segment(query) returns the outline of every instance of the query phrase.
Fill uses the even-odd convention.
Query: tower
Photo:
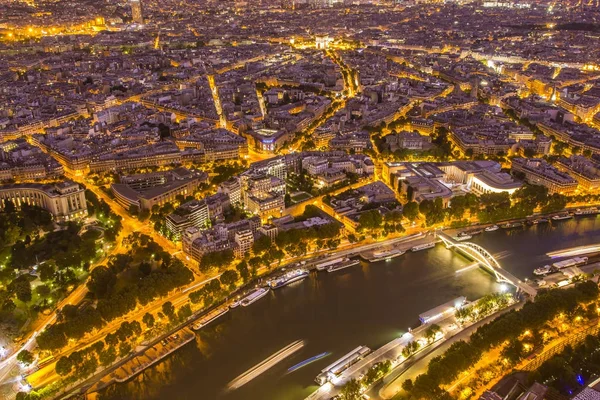
[[[138,24],[142,24],[144,23],[142,7],[141,0],[130,0],[130,2],[132,13],[132,19],[134,23]]]

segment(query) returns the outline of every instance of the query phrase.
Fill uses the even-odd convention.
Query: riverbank
[[[123,390],[127,393],[126,398],[145,398],[133,396],[128,388],[153,388],[153,393],[146,393],[146,398],[155,398],[159,388],[175,379],[178,387],[165,386],[165,391],[172,390],[185,393],[195,387],[211,392],[217,388],[221,389],[233,378],[277,349],[299,338],[307,338],[307,346],[298,357],[309,357],[327,350],[338,356],[359,344],[380,346],[401,335],[400,327],[413,326],[417,314],[462,294],[473,300],[500,287],[478,268],[464,270],[466,263],[462,257],[447,251],[441,245],[436,248],[421,252],[410,252],[387,263],[364,264],[331,274],[313,274],[303,283],[279,289],[250,307],[237,309],[211,326],[201,329],[202,347],[188,346],[177,353],[167,370],[178,371],[171,376],[161,378],[163,383],[151,381],[157,371],[145,374],[143,383],[135,379],[124,386],[114,387],[108,393],[122,393],[112,398],[123,398]],[[595,218],[584,217],[545,226],[536,226],[518,230],[500,230],[474,237],[476,241],[494,254],[503,253],[501,257],[509,257],[503,264],[519,277],[529,276],[534,266],[547,262],[544,258],[548,251],[578,245],[597,243],[600,239],[600,226]],[[277,390],[284,390],[288,398],[304,398],[320,364],[316,363],[276,382],[267,382],[261,378],[226,397],[233,399],[286,398]],[[194,369],[211,368],[228,360],[227,366],[222,366],[219,372],[213,371],[204,378],[191,377],[184,366],[176,363],[186,357],[185,365],[195,365]],[[424,238],[422,234],[368,244],[373,250],[393,243],[411,245]],[[307,261],[307,268],[313,269],[316,263],[339,256],[340,252]],[[358,321],[368,324],[370,333],[351,331]],[[366,248],[357,246],[343,251],[347,257]],[[394,308],[393,312],[382,304],[407,305]],[[321,335],[324,330],[336,338],[329,340]],[[238,293],[256,285],[255,281]],[[284,364],[271,372],[277,374]],[[507,249],[517,256],[511,259]],[[203,350],[209,348],[209,359]],[[290,365],[302,359],[289,360]],[[289,395],[290,390],[297,396]]]

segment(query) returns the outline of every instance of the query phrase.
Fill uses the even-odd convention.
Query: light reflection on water
[[[201,330],[196,342],[185,347],[166,360],[125,384],[113,385],[102,393],[101,399],[267,399],[284,400],[302,399],[316,388],[314,378],[322,368],[360,344],[375,348],[400,335],[418,322],[418,314],[462,295],[471,300],[500,289],[489,274],[478,268],[459,273],[454,272],[470,264],[469,260],[438,245],[435,249],[405,255],[391,261],[357,266],[334,273],[314,273],[305,281],[273,292],[248,308],[238,308],[225,315],[218,323]],[[581,218],[557,223],[510,231],[501,230],[476,236],[473,240],[495,254],[501,253],[500,264],[519,278],[531,277],[531,271],[547,261],[547,252],[564,248],[600,242],[600,225],[597,218]],[[236,391],[224,395],[223,389],[229,381],[281,348],[298,339],[307,341],[303,349]],[[324,351],[333,352],[331,356],[289,374],[284,373],[290,366]]]

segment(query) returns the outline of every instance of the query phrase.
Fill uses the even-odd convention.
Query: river
[[[238,307],[213,324],[198,332],[197,339],[170,357],[124,384],[113,385],[101,392],[100,399],[158,399],[289,400],[302,399],[316,389],[314,379],[321,369],[359,345],[366,345],[374,349],[397,337],[418,324],[418,314],[460,296],[473,300],[501,288],[489,274],[478,268],[456,273],[471,262],[439,245],[433,249],[407,254],[388,262],[366,263],[336,273],[314,272],[305,280],[277,290],[246,308]],[[600,217],[583,217],[570,220],[510,231],[500,230],[479,235],[471,240],[497,256],[501,265],[520,278],[531,277],[532,269],[545,263],[549,259],[544,255],[550,251],[600,242]],[[302,349],[237,390],[228,392],[224,389],[231,380],[287,345],[301,338],[306,344]],[[332,352],[330,356],[289,374],[286,368],[322,352]]]

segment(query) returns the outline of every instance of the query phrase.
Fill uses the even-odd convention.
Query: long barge
[[[330,266],[337,264],[346,260],[348,258],[342,257],[340,257],[335,259],[321,263],[320,263],[316,265],[316,269],[319,271],[327,270]]]
[[[554,263],[551,265],[558,270],[570,267],[577,266],[587,263],[588,259],[588,257],[577,257],[573,258]]]
[[[337,264],[332,265],[327,268],[327,272],[333,272],[341,270],[350,267],[354,266],[359,264],[361,262],[358,260],[351,260],[347,259]]]
[[[202,328],[225,314],[229,311],[229,307],[220,307],[222,308],[217,308],[213,310],[197,321],[192,325],[192,330],[196,331]]]
[[[411,249],[412,252],[415,252],[428,249],[433,248],[436,246],[436,242],[431,242],[427,243],[414,246]]]

